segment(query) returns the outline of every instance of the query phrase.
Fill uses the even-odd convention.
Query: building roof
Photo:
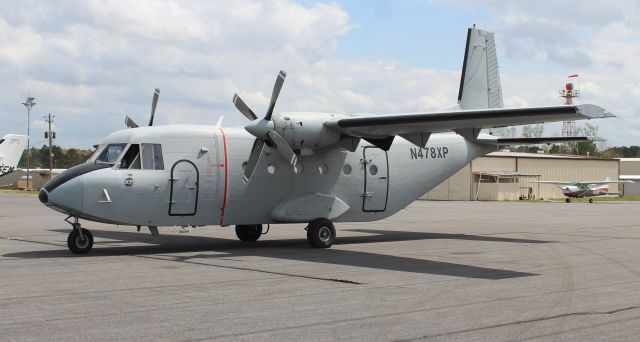
[[[526,177],[538,177],[542,176],[540,174],[526,173],[521,172],[503,171],[474,171],[473,174],[487,176],[501,177],[505,178]]]
[[[505,152],[500,151],[487,154],[486,157],[516,158],[527,158],[550,159],[560,159],[583,160],[601,160],[618,161],[618,159],[611,159],[603,158],[588,156],[575,155],[557,154],[537,153],[515,152]]]

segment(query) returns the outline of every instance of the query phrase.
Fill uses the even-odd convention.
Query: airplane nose
[[[48,201],[48,195],[45,189],[44,188],[39,191],[38,197],[41,202],[41,203],[46,204]]]
[[[80,176],[69,180],[58,186],[49,193],[44,186],[40,191],[38,197],[42,203],[48,206],[61,209],[67,213],[77,213],[82,212],[84,195],[84,177]]]

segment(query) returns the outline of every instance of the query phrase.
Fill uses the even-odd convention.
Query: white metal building
[[[608,177],[612,180],[617,180],[620,173],[620,161],[616,159],[604,159],[584,156],[562,155],[510,152],[495,152],[486,156],[478,158],[425,195],[422,199],[437,200],[516,200],[522,197],[526,198],[551,199],[564,198],[562,193],[555,185],[532,183],[531,180],[580,181],[589,181],[604,180]],[[610,192],[618,192],[618,185],[613,183],[610,187]],[[640,160],[639,158],[637,173],[640,178]]]
[[[630,180],[636,183],[628,183],[622,184],[622,192],[624,196],[640,196],[640,158],[620,158],[620,180]]]

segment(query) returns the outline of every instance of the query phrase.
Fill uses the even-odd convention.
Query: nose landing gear
[[[75,254],[85,254],[89,252],[92,248],[94,241],[92,234],[88,229],[82,228],[79,222],[77,217],[74,217],[74,221],[72,222],[69,221],[70,216],[65,219],[65,221],[72,225],[72,230],[69,234],[67,240],[67,244],[70,251]]]

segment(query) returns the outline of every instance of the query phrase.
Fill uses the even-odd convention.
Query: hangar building
[[[562,155],[510,152],[494,152],[485,156],[477,158],[464,168],[440,184],[421,199],[434,200],[517,200],[522,197],[526,198],[547,199],[557,199],[565,197],[555,185],[533,183],[529,181],[534,180],[575,181],[590,181],[603,180],[608,177],[612,180],[617,180],[620,173],[621,161],[617,159],[606,159],[584,156]],[[638,159],[637,168],[633,170],[640,180],[640,159]],[[609,192],[618,192],[618,184],[612,184]]]
[[[620,158],[620,180],[630,180],[636,183],[627,183],[623,184],[622,188],[622,192],[624,196],[640,196],[640,158]]]

